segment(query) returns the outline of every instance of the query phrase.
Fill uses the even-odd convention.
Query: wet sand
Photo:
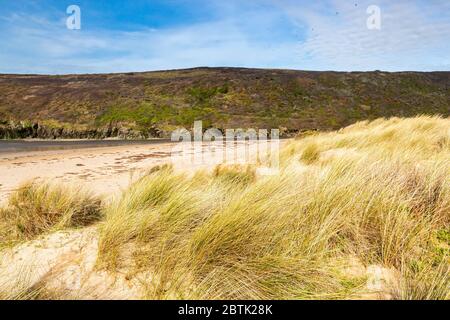
[[[170,139],[133,140],[108,139],[104,140],[79,140],[75,139],[71,140],[70,139],[64,140],[50,140],[28,139],[23,140],[0,140],[0,154],[26,152],[61,150],[69,150],[91,148],[112,147],[116,146],[139,145],[151,145],[165,143],[169,143]]]

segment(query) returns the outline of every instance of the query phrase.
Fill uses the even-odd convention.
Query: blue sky
[[[350,71],[357,70],[384,70],[391,71],[414,70],[422,71],[441,70],[450,71],[450,0],[411,1],[369,0],[329,0],[325,1],[303,0],[135,0],[131,1],[69,0],[24,0],[18,1],[0,0],[0,73],[37,73],[52,74],[120,72],[185,68],[201,66],[222,66]],[[69,30],[66,26],[66,7],[75,4],[81,8],[81,30]],[[369,30],[365,22],[369,16],[366,11],[368,5],[377,5],[381,11],[381,30]]]

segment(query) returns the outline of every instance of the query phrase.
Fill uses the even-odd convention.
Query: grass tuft
[[[12,244],[23,241],[31,240],[44,233],[56,231],[61,229],[87,226],[97,221],[101,218],[101,200],[89,193],[83,191],[78,187],[68,187],[46,182],[41,183],[35,182],[27,182],[11,195],[8,203],[6,207],[0,209],[0,243],[5,244]]]

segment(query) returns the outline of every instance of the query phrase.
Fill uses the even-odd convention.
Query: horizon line
[[[212,67],[208,66],[196,66],[196,67],[165,69],[160,69],[141,71],[96,72],[92,73],[87,72],[73,73],[20,73],[22,72],[14,73],[4,73],[0,71],[0,76],[71,76],[94,75],[118,75],[122,74],[125,75],[164,72],[189,71],[205,69],[218,70],[222,69],[249,70],[274,71],[284,71],[305,72],[324,73],[324,72],[335,73],[393,73],[450,73],[450,70],[429,70],[425,71],[421,70],[412,70],[390,71],[377,69],[371,70],[331,70],[333,69],[325,70],[292,69],[286,68],[275,68],[253,67],[227,66]]]

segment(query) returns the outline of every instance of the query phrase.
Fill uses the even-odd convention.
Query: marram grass
[[[343,272],[349,257],[357,256],[364,265],[376,264],[399,270],[403,277],[396,288],[392,288],[393,298],[412,299],[449,299],[449,268],[448,247],[434,235],[448,233],[450,222],[450,119],[422,116],[408,119],[395,118],[361,122],[336,132],[316,134],[293,141],[282,150],[280,175],[257,178],[253,167],[219,167],[211,173],[199,172],[193,176],[173,172],[170,167],[163,167],[143,177],[105,208],[105,221],[101,224],[98,264],[111,270],[126,268],[131,276],[140,275],[146,290],[146,298],[155,299],[329,299],[352,298],[361,287],[365,279]]]
[[[43,181],[31,181],[23,184],[10,196],[8,203],[4,208],[0,208],[0,245],[11,244],[33,239],[42,234],[56,231],[67,228],[83,227],[98,221],[101,217],[101,200],[88,192],[83,191],[82,188],[75,186],[69,186]]]
[[[450,271],[450,119],[423,116],[409,119],[397,118],[360,122],[336,132],[308,135],[291,142],[282,150],[280,174],[272,176],[258,176],[253,166],[220,166],[211,172],[201,171],[191,175],[176,172],[169,166],[154,168],[123,192],[121,196],[102,208],[100,199],[74,186],[63,186],[51,183],[28,182],[12,195],[7,206],[0,210],[0,243],[9,245],[33,239],[43,234],[67,228],[82,227],[99,221],[99,250],[97,260],[98,267],[127,273],[127,277],[139,277],[147,299],[348,299],[361,297],[367,279],[363,275],[347,271],[354,257],[364,266],[377,265],[398,271],[398,282],[388,289],[394,299],[450,299]],[[30,270],[26,270],[14,286],[22,289],[14,296],[0,290],[0,299],[21,299],[58,298],[58,293],[44,292],[40,285],[29,287],[25,281]]]

